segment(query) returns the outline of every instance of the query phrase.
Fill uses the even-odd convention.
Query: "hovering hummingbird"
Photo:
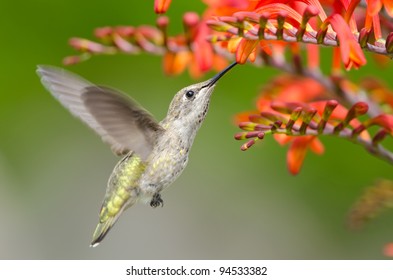
[[[138,201],[149,202],[151,207],[163,206],[161,191],[175,181],[187,165],[189,152],[197,132],[206,116],[212,93],[216,83],[223,75],[237,64],[234,62],[215,76],[207,81],[188,86],[180,90],[174,97],[171,103],[166,117],[160,123],[156,122],[150,113],[128,96],[116,90],[107,87],[95,85],[77,75],[60,68],[49,66],[38,66],[37,72],[43,85],[62,105],[96,132],[105,143],[109,144],[113,152],[118,155],[124,156],[115,167],[109,179],[106,192],[99,215],[99,222],[93,235],[91,246],[95,247],[101,242],[123,212]]]

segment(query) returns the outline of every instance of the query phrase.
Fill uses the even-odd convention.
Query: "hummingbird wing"
[[[60,68],[49,66],[38,66],[37,73],[41,77],[41,81],[48,91],[66,108],[75,116],[80,119],[101,136],[102,140],[109,145],[114,153],[118,155],[123,155],[133,151],[144,159],[150,154],[157,134],[164,130],[154,119],[150,113],[128,96],[111,88],[95,85],[77,75]]]

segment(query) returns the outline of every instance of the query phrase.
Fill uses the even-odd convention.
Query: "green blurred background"
[[[194,143],[188,167],[183,174],[163,195],[166,207],[154,209],[140,204],[126,212],[101,245],[93,250],[89,245],[110,173],[118,160],[96,135],[68,113],[41,85],[35,73],[36,64],[61,65],[62,58],[75,52],[66,43],[71,36],[91,38],[94,28],[109,25],[129,25],[154,24],[153,1],[59,1],[37,0],[33,1],[2,1],[0,22],[2,27],[0,91],[0,259],[282,259],[383,259],[382,248],[385,243],[393,241],[393,212],[388,212],[370,223],[363,230],[354,232],[345,227],[345,218],[350,207],[367,186],[379,178],[392,179],[392,166],[369,155],[362,148],[340,139],[325,138],[326,152],[322,158],[309,153],[301,173],[295,177],[288,174],[285,160],[286,148],[281,148],[270,137],[246,152],[240,152],[241,142],[233,140],[233,134],[239,130],[232,123],[233,116],[239,112],[252,109],[258,88],[277,72],[271,69],[258,69],[247,65],[236,68],[223,79],[215,91],[208,116]],[[161,58],[148,55],[130,56],[98,56],[84,63],[67,68],[94,82],[113,86],[130,94],[159,119],[164,117],[173,94],[179,89],[193,82],[186,74],[176,77],[167,77],[162,73]],[[202,11],[204,6],[198,1],[174,1],[169,12],[172,34],[181,30],[181,14],[190,10]],[[391,77],[391,67],[382,71],[371,60],[368,66],[351,74],[356,79],[377,71],[379,76]]]

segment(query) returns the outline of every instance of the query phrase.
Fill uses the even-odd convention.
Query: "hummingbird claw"
[[[164,203],[164,201],[162,199],[160,194],[159,193],[155,193],[157,194],[154,194],[152,199],[150,203],[150,206],[154,208],[158,207],[159,206],[163,207]]]

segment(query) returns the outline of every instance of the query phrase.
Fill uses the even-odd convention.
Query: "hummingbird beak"
[[[214,76],[214,77],[207,81],[207,84],[201,88],[207,87],[211,87],[216,84],[217,81],[226,73],[236,65],[237,65],[237,62],[234,62],[228,66],[223,70]]]

